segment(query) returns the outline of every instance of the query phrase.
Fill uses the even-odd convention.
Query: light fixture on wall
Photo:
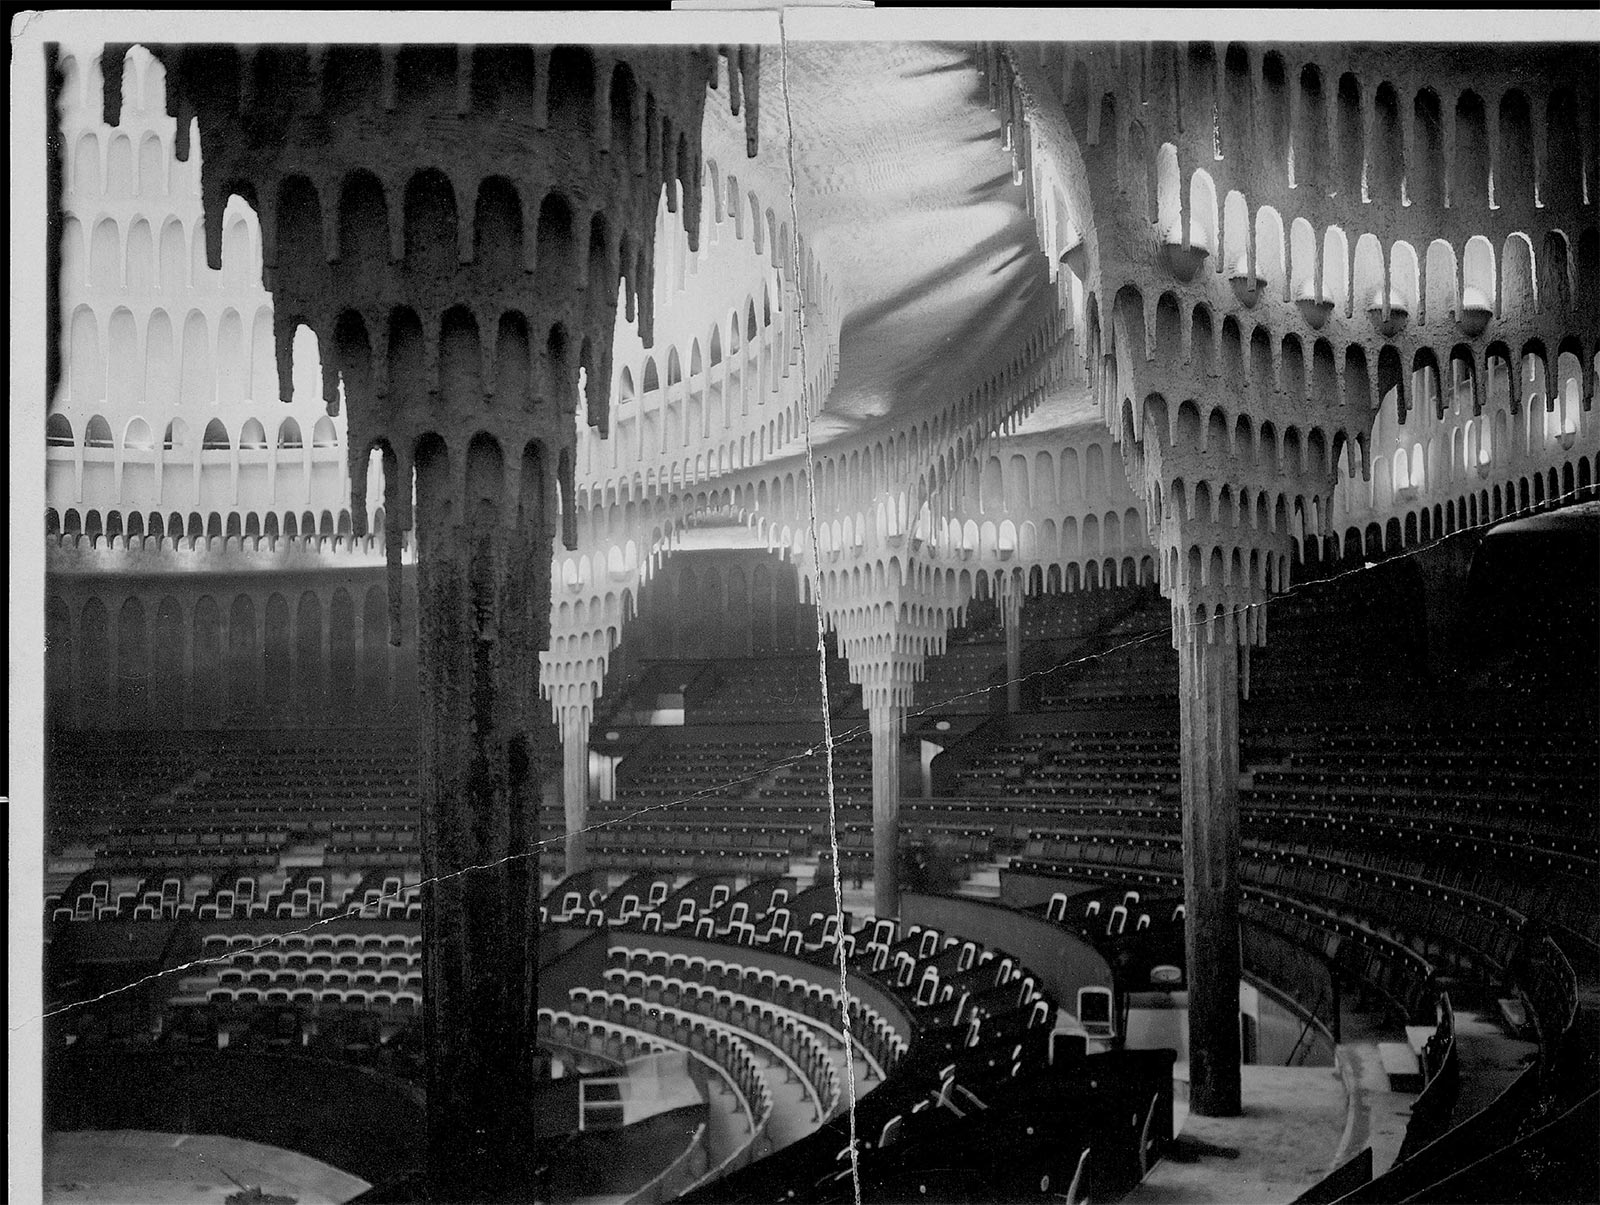
[[[1059,262],[1068,268],[1080,282],[1086,281],[1087,261],[1087,253],[1085,244],[1081,237],[1062,252],[1059,258]]]
[[[1407,302],[1398,293],[1390,290],[1386,306],[1384,296],[1381,291],[1374,295],[1368,309],[1369,318],[1375,330],[1384,338],[1392,338],[1406,327],[1409,315]]]
[[[1493,316],[1493,308],[1480,291],[1474,288],[1468,287],[1463,292],[1461,307],[1457,316],[1458,328],[1466,338],[1475,338],[1485,330]]]
[[[1303,285],[1297,298],[1296,304],[1304,321],[1314,330],[1321,330],[1333,310],[1333,302],[1328,299],[1315,297],[1314,283],[1308,279]]]
[[[1197,245],[1185,245],[1174,242],[1168,242],[1163,244],[1163,251],[1168,269],[1176,279],[1182,283],[1189,283],[1193,281],[1210,254],[1205,247]]]
[[[1246,256],[1240,256],[1234,267],[1230,280],[1235,296],[1245,308],[1253,308],[1259,298],[1265,282],[1263,278],[1252,272]]]

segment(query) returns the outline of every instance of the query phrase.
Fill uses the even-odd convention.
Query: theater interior
[[[50,19],[16,45],[13,102],[32,85],[41,180],[38,385],[13,416],[13,459],[34,465],[13,551],[13,743],[13,866],[38,864],[10,920],[38,994],[12,993],[12,1043],[30,1043],[41,1150],[21,1194],[55,1202],[550,1202],[565,1205],[814,1202],[1564,1202],[1600,1197],[1600,506],[1595,388],[1600,359],[1600,28],[1579,13],[1546,40],[1470,41],[1436,21],[1423,41],[1290,40],[1174,14],[1168,41],[1077,30],[1069,14],[830,40],[817,13],[655,14],[581,38],[537,15],[461,33],[396,13],[392,32],[206,23],[149,36]],[[19,622],[38,632],[35,705],[19,706]]]

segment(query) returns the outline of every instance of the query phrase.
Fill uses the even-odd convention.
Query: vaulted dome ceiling
[[[812,249],[840,284],[844,299],[839,377],[813,435],[820,441],[891,414],[903,421],[924,400],[948,398],[973,371],[1042,319],[1052,299],[1047,270],[1002,131],[969,46],[931,43],[791,43],[782,51],[769,51],[762,77],[762,155],[786,154],[786,110],[793,115],[794,204]]]

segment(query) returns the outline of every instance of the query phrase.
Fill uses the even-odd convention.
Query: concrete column
[[[1180,636],[1180,743],[1189,1025],[1191,1108],[1200,1116],[1235,1116],[1241,1113],[1241,1090],[1238,994],[1241,971],[1239,907],[1241,895],[1238,868],[1238,651],[1232,636],[1215,621],[1204,626],[1184,628]]]
[[[432,1199],[495,1201],[518,1199],[512,1186],[530,1184],[536,1147],[530,1088],[534,1081],[539,938],[539,751],[537,747],[539,649],[548,643],[550,508],[535,453],[524,459],[519,504],[507,502],[502,452],[482,435],[468,447],[427,446],[416,457],[416,507],[422,812],[424,1027],[427,1050],[427,1140]]]
[[[1002,603],[1005,638],[1006,706],[1008,713],[1015,714],[1021,711],[1021,674],[1022,630],[1021,614],[1022,596],[1020,590],[1012,588],[1005,595]]]
[[[538,806],[546,756],[538,654],[548,646],[555,480],[573,446],[572,425],[524,400],[497,399],[493,436],[481,431],[479,417],[435,397],[412,399],[398,413],[371,389],[348,390],[351,426],[360,438],[386,437],[398,450],[385,456],[388,575],[398,640],[403,529],[414,526],[417,552],[417,656],[424,905],[424,1042],[427,1058],[427,1198],[495,1202],[547,1199],[533,1106],[538,965]],[[460,186],[480,179],[479,147],[536,130],[523,196],[537,195],[530,182],[591,195],[602,186],[622,232],[647,243],[659,190],[612,171],[594,174],[588,130],[547,129],[550,52],[537,50],[533,96],[514,114],[456,113],[462,133],[436,163]],[[237,131],[237,98],[218,98],[191,61],[173,54],[164,61],[184,157],[192,118],[206,128],[208,159],[205,194],[208,262],[219,263],[224,195],[213,184],[259,171],[259,151]],[[375,170],[393,197],[410,171],[406,135],[418,113],[397,74],[399,46],[384,46],[379,80],[383,105],[331,161],[321,139],[300,137],[302,122],[286,121],[284,156],[317,169],[359,162]],[[272,287],[281,313],[338,311],[401,301],[393,289],[361,272],[330,272],[324,256],[278,258]],[[618,279],[588,280],[588,301],[573,303],[574,282],[555,280],[541,261],[542,280],[506,285],[539,330],[558,319],[577,323],[572,343],[611,337]],[[651,68],[657,118],[647,131],[700,129],[715,50],[673,51],[673,67]],[[400,293],[423,304],[478,294],[478,282],[446,263],[426,275],[409,271]],[[647,256],[629,284],[648,343],[655,269]],[[437,395],[439,347],[431,324],[422,335],[421,387]],[[281,323],[275,331],[280,377],[287,380],[291,331]],[[404,258],[404,223],[390,223],[390,262]],[[757,106],[746,101],[746,139],[752,154],[758,142]],[[305,89],[289,89],[283,99],[296,116],[306,109]],[[416,470],[414,523],[401,482]],[[114,108],[118,80],[110,79],[104,109]],[[536,257],[537,239],[528,238],[523,253]],[[756,94],[753,62],[746,96]],[[439,433],[417,442],[418,429]]]
[[[904,710],[901,706],[880,704],[870,707],[869,718],[871,735],[874,844],[873,871],[875,913],[881,917],[897,916],[898,912],[898,819],[900,788],[900,763],[899,746]]]
[[[576,709],[562,717],[562,796],[564,808],[566,841],[565,846],[566,870],[569,875],[583,869],[587,866],[582,830],[586,827],[590,792],[589,755],[589,726],[586,712]]]

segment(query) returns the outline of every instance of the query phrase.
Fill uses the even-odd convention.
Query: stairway
[[[957,886],[955,894],[962,897],[997,901],[1000,897],[1000,870],[1011,861],[1008,855],[1001,860],[975,864],[970,874]]]

